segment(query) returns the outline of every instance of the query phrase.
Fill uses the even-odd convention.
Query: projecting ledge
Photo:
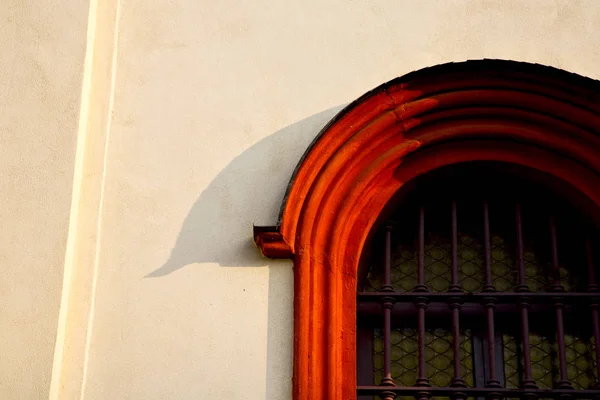
[[[253,233],[254,241],[265,257],[277,259],[289,259],[293,258],[293,253],[289,245],[284,241],[283,237],[279,231],[279,226],[253,226]]]

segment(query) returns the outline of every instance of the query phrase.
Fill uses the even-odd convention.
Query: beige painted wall
[[[76,140],[77,136],[88,11],[88,1],[49,0],[43,1],[23,0],[3,0],[0,4],[0,174],[0,270],[0,399],[47,399],[50,384],[61,293],[65,249],[68,231]]]
[[[546,64],[600,79],[599,31],[600,5],[595,1],[433,1],[283,1],[109,0],[92,2],[90,52],[84,75],[82,115],[86,125],[80,130],[76,164],[74,153],[79,77],[73,81],[73,105],[64,93],[51,104],[71,110],[70,126],[47,123],[55,108],[38,110],[31,119],[31,101],[12,94],[19,101],[9,116],[27,115],[26,120],[5,117],[0,124],[17,123],[19,138],[7,141],[14,155],[7,164],[24,175],[9,175],[3,187],[16,187],[9,197],[4,235],[20,235],[19,254],[9,245],[16,240],[5,236],[3,253],[9,273],[0,277],[0,318],[9,318],[15,338],[0,337],[1,351],[17,342],[27,347],[39,332],[25,325],[15,308],[36,309],[37,302],[13,288],[25,286],[27,293],[40,293],[55,322],[70,198],[71,175],[64,181],[57,171],[49,179],[38,165],[56,165],[56,169],[75,176],[76,191],[67,260],[51,395],[51,399],[290,399],[292,357],[292,263],[263,259],[250,240],[252,224],[274,224],[286,184],[298,159],[322,126],[345,104],[383,82],[416,69],[445,62],[482,58],[503,58]],[[68,56],[80,69],[84,50],[79,31],[85,29],[85,17],[70,36],[62,37]],[[25,387],[27,381],[11,363],[0,363],[18,381],[13,390]],[[22,78],[18,87],[48,87],[38,75],[31,79]],[[33,65],[36,55],[15,50],[19,65]],[[40,161],[49,148],[36,141],[55,127],[47,141],[57,153]],[[45,256],[55,244],[56,266]],[[53,282],[39,276],[50,269],[56,276]],[[62,218],[46,222],[58,209]],[[42,336],[53,346],[54,333]],[[40,256],[25,263],[29,251]],[[79,10],[80,2],[72,1],[71,8]],[[16,46],[2,38],[2,46]]]
[[[597,2],[501,1],[391,1],[369,2],[309,1],[300,2],[240,1],[203,2],[184,0],[151,2],[130,0],[121,2],[113,121],[108,146],[106,180],[93,335],[89,354],[86,399],[124,398],[131,399],[195,398],[282,399],[290,398],[292,318],[292,280],[290,263],[261,259],[250,241],[252,223],[272,224],[293,167],[312,138],[337,109],[378,84],[415,69],[449,61],[479,58],[505,58],[546,64],[600,78],[599,30],[600,6]]]

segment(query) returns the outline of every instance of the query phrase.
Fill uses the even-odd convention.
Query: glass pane
[[[448,292],[451,281],[451,246],[448,239],[434,234],[426,235],[424,263],[425,283],[432,292]],[[485,273],[483,249],[483,244],[477,239],[471,235],[459,233],[457,250],[458,262],[459,283],[465,292],[477,292],[481,291],[485,282]],[[495,234],[491,239],[491,260],[492,280],[497,291],[514,291],[518,284],[518,267],[515,260],[514,251],[514,246],[508,244],[503,236]],[[414,244],[404,244],[395,244],[392,250],[391,271],[391,282],[396,291],[412,291],[417,284],[417,271],[418,265],[417,254]],[[524,255],[526,282],[531,291],[545,291],[549,285],[548,277],[551,273],[544,266],[545,262],[538,259],[535,252],[527,248]],[[383,284],[382,267],[376,264],[369,271],[364,291],[371,292],[380,290]],[[575,280],[564,266],[560,266],[562,281],[566,290],[574,289]]]
[[[588,389],[593,387],[597,378],[596,373],[593,340],[586,336],[566,334],[565,340],[568,378],[575,389]],[[532,374],[534,380],[538,387],[544,389],[552,389],[559,380],[559,370],[558,349],[555,338],[551,335],[544,335],[537,333],[529,333]],[[522,350],[520,340],[509,334],[503,334],[503,346],[505,385],[511,388],[518,388],[523,379]]]
[[[426,375],[432,386],[442,387],[450,385],[453,375],[453,357],[452,336],[450,330],[440,329],[427,329],[425,335],[425,363]],[[414,386],[418,376],[418,352],[417,333],[415,329],[403,328],[401,329],[393,329],[391,333],[391,369],[393,381],[399,386]],[[473,353],[470,329],[461,332],[461,373],[463,378],[468,386],[473,386]],[[379,384],[383,376],[383,331],[379,329],[374,329],[374,354],[373,361],[375,384]]]
[[[444,238],[434,235],[428,235],[425,246],[424,263],[424,269],[425,283],[432,292],[443,292],[448,291],[451,280],[450,267],[451,269],[451,246]],[[398,244],[392,249],[391,272],[391,283],[396,291],[412,291],[417,284],[417,271],[418,263],[416,250],[414,245]],[[383,283],[383,279],[381,268],[372,268],[369,272],[365,291],[379,291]]]

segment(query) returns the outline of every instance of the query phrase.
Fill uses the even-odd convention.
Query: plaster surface
[[[600,16],[600,8],[595,2],[539,1],[388,1],[357,3],[330,1],[284,2],[130,1],[122,3],[113,120],[108,148],[102,235],[94,327],[89,356],[86,398],[177,398],[290,399],[292,328],[292,263],[262,259],[250,241],[251,224],[275,224],[283,192],[294,166],[314,136],[341,106],[381,83],[415,69],[446,62],[483,58],[502,58],[546,64],[593,77],[600,77],[599,35],[595,26]]]
[[[274,225],[287,181],[303,152],[322,127],[344,105],[383,82],[416,69],[447,62],[486,58],[501,58],[545,64],[598,79],[600,75],[599,31],[600,7],[596,1],[445,0],[353,2],[310,0],[302,2],[281,1],[112,0],[92,3],[95,34],[87,37],[95,58],[88,65],[86,128],[77,147],[83,153],[77,189],[81,191],[71,235],[69,274],[62,302],[51,399],[287,399],[291,398],[293,283],[291,262],[263,259],[251,241],[252,225]],[[41,4],[14,0],[0,6],[1,30],[0,74],[1,138],[5,155],[0,180],[4,194],[0,218],[9,228],[0,233],[4,272],[0,279],[0,320],[8,331],[0,336],[0,376],[0,392],[9,393],[8,399],[43,398],[48,385],[60,295],[70,204],[88,4],[79,1],[47,0]]]
[[[42,1],[4,0],[0,6],[0,161],[0,220],[3,228],[0,232],[0,324],[0,398],[10,400],[47,399],[49,390],[62,285],[64,258],[70,212],[75,148],[78,126],[83,64],[85,51],[88,8],[88,1],[46,0]]]

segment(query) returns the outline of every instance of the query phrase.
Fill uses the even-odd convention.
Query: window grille
[[[506,169],[497,165],[467,165],[443,170],[417,181],[413,189],[399,197],[399,206],[374,237],[370,258],[363,270],[357,298],[357,358],[359,399],[415,399],[600,398],[600,348],[595,345],[600,339],[598,316],[600,298],[595,267],[600,258],[594,247],[597,242],[597,227],[573,205],[569,194],[556,193],[556,187],[537,184],[538,176]]]

